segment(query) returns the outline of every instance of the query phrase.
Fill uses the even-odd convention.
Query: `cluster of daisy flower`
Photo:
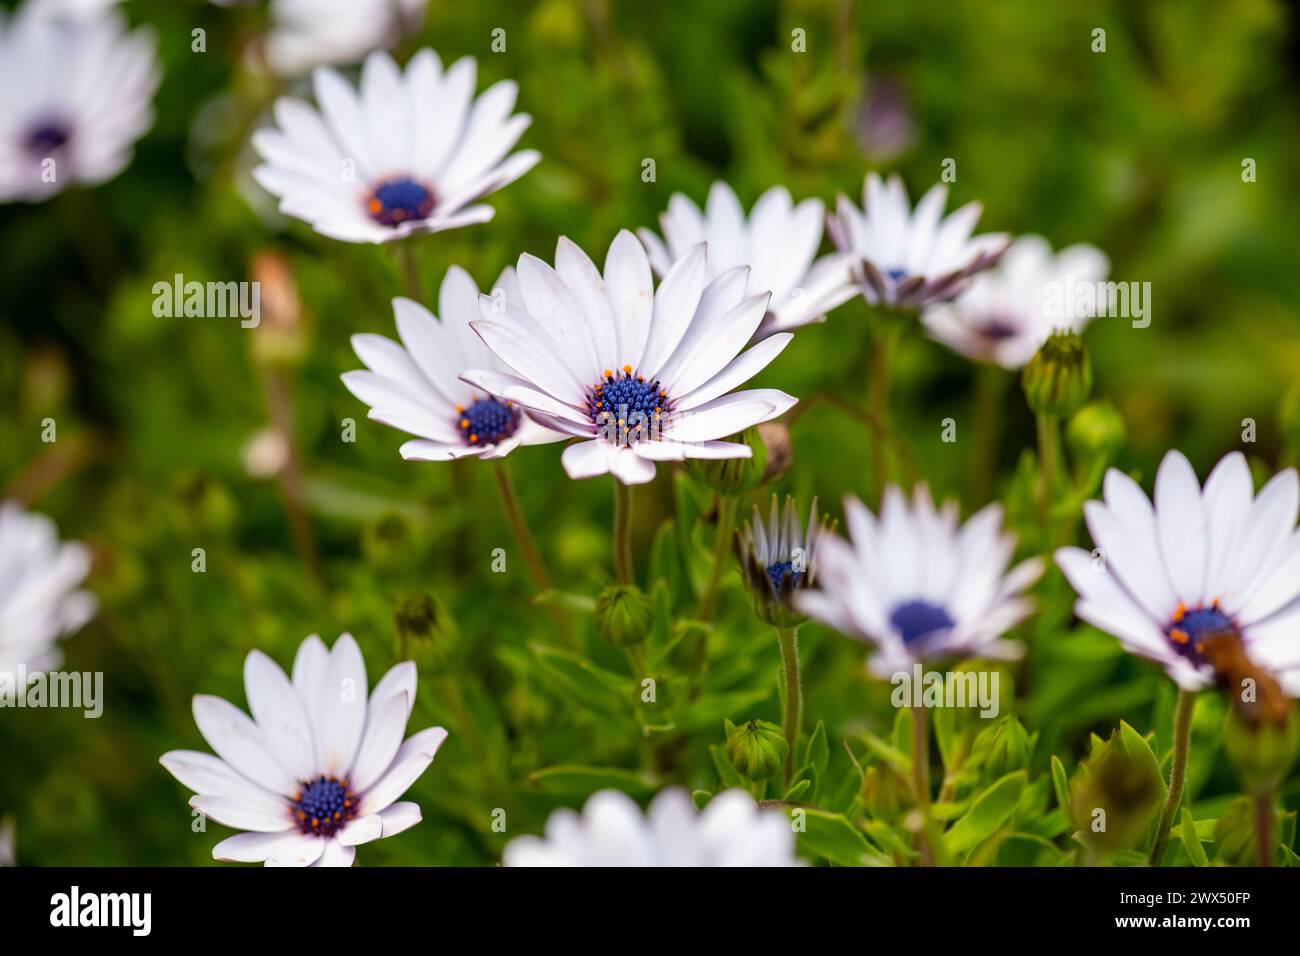
[[[399,449],[405,460],[499,459],[524,445],[566,442],[558,460],[572,479],[611,474],[619,488],[651,482],[660,463],[751,458],[747,430],[782,417],[797,401],[781,389],[745,387],[808,327],[856,296],[878,313],[908,316],[962,356],[1015,370],[1027,365],[1055,330],[1079,331],[1089,315],[1061,322],[1047,313],[1043,290],[1055,282],[1104,279],[1107,257],[1087,245],[1054,252],[1042,237],[974,234],[982,209],[974,202],[947,214],[947,186],[935,184],[913,207],[900,179],[867,175],[862,207],[841,195],[833,211],[774,186],[746,211],[728,184],[714,183],[703,207],[674,194],[656,232],[620,230],[598,263],[574,241],[560,237],[551,263],[525,253],[486,290],[456,265],[445,272],[435,313],[410,297],[392,301],[398,341],[367,333],[351,339],[363,369],[342,378],[374,419],[411,436]],[[446,66],[432,49],[417,51],[402,69],[385,49],[422,21],[425,2],[272,0],[265,60],[279,73],[311,72],[312,101],[288,95],[274,102],[273,122],[253,135],[257,182],[278,199],[280,211],[336,241],[389,244],[493,219],[487,197],[524,176],[541,156],[516,146],[530,122],[509,79],[478,93],[476,61],[468,57]],[[351,865],[358,845],[396,834],[420,821],[419,806],[399,799],[430,764],[448,732],[438,726],[404,737],[417,689],[414,663],[397,664],[370,691],[359,645],[346,633],[329,649],[315,636],[301,643],[290,674],[255,650],[243,671],[250,716],[219,697],[195,697],[194,720],[215,754],[173,750],[161,763],[194,794],[193,808],[241,832],[214,847],[216,859],[284,865]],[[1161,666],[1189,692],[1224,681],[1223,640],[1277,675],[1288,693],[1300,695],[1300,485],[1293,470],[1276,475],[1257,495],[1244,457],[1229,454],[1201,486],[1188,460],[1171,451],[1156,474],[1153,504],[1133,479],[1113,468],[1105,475],[1104,500],[1084,506],[1096,553],[1065,546],[1054,557],[1078,594],[1077,615]],[[804,526],[792,504],[753,516],[735,542],[758,615],[790,636],[786,694],[799,679],[793,633],[807,616],[872,645],[871,671],[884,677],[920,662],[1017,657],[1024,648],[1006,636],[1034,610],[1027,592],[1045,570],[1039,556],[1011,565],[1017,545],[995,503],[961,522],[955,503],[937,505],[925,485],[883,488],[877,513],[854,497],[844,503],[845,538],[813,512]],[[71,183],[99,184],[120,172],[149,123],[159,70],[148,30],[129,31],[113,5],[31,0],[0,26],[0,200],[42,201]],[[556,812],[542,837],[520,837],[505,849],[506,865],[794,865],[789,823],[738,790],[719,795],[700,813],[683,791],[667,790],[643,813],[629,798],[611,791],[592,796],[583,813]],[[85,548],[59,543],[51,523],[12,504],[0,508],[0,665],[53,666],[57,642],[91,615]],[[364,58],[358,84],[327,66]],[[792,747],[799,733],[797,702],[784,730]],[[826,229],[834,251],[820,254]]]

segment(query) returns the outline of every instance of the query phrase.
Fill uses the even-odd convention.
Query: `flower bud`
[[[753,781],[761,781],[772,777],[781,769],[788,753],[788,746],[781,728],[775,724],[765,721],[752,720],[734,729],[729,736],[726,745],[727,758],[739,774]]]
[[[424,668],[438,668],[444,666],[455,657],[460,645],[458,628],[444,604],[432,595],[425,592],[418,592],[399,599],[394,612],[394,622],[397,635],[397,652],[399,657],[412,660]]]
[[[1263,719],[1253,720],[1238,707],[1230,707],[1225,722],[1224,740],[1227,754],[1246,790],[1253,794],[1266,794],[1274,792],[1286,777],[1296,760],[1300,721],[1296,717],[1294,707],[1288,699],[1282,720]]]
[[[595,610],[596,628],[602,637],[613,644],[626,647],[640,643],[648,636],[653,626],[654,612],[651,600],[635,585],[608,585],[597,598]]]
[[[1223,810],[1216,821],[1214,836],[1216,850],[1215,863],[1232,866],[1257,866],[1256,808],[1253,800],[1247,796],[1234,800]],[[1276,815],[1271,832],[1278,833]]]
[[[1029,408],[1037,414],[1063,418],[1073,415],[1087,399],[1092,387],[1092,369],[1087,349],[1078,333],[1071,331],[1057,331],[1050,336],[1026,366],[1022,375],[1022,382]]]
[[[817,579],[816,549],[820,536],[834,526],[832,521],[818,516],[817,501],[813,501],[807,526],[801,525],[793,498],[788,497],[783,510],[779,509],[777,498],[773,494],[769,515],[765,521],[756,506],[751,521],[742,525],[736,536],[735,545],[743,579],[755,613],[763,622],[778,628],[798,627],[806,618],[796,606],[794,597],[799,591],[813,586]]]
[[[1132,848],[1145,837],[1154,814],[1164,799],[1166,790],[1158,765],[1149,748],[1132,728],[1122,727],[1107,740],[1096,746],[1070,783],[1072,817],[1086,844],[1098,851],[1107,852]]]
[[[721,495],[738,495],[759,487],[763,484],[768,464],[767,446],[758,428],[752,427],[741,433],[726,440],[731,442],[746,445],[752,450],[752,458],[702,459],[688,459],[687,467],[696,477],[712,490]]]
[[[1018,719],[1008,714],[977,736],[972,749],[971,762],[981,767],[986,780],[996,780],[1009,773],[1025,768],[1029,763],[1033,748],[1033,740]]]
[[[1070,418],[1065,431],[1067,446],[1074,461],[1085,467],[1093,466],[1101,468],[1109,464],[1126,442],[1127,430],[1123,418],[1112,404],[1105,400],[1098,400],[1085,406]]]

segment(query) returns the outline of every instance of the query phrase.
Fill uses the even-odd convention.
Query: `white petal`
[[[363,792],[375,782],[388,768],[401,744],[409,711],[409,704],[406,692],[402,691],[391,695],[370,715],[350,777],[355,792]]]
[[[383,811],[400,797],[429,766],[441,745],[447,737],[447,731],[439,726],[416,733],[406,740],[399,749],[389,769],[369,790],[362,794],[358,809],[359,814],[363,816]]]
[[[297,781],[308,781],[314,776],[315,767],[313,737],[305,710],[299,697],[281,668],[264,653],[254,650],[246,658],[244,671],[245,685],[250,709],[269,749],[279,764]]]
[[[287,803],[277,812],[272,812],[259,804],[248,803],[236,798],[202,795],[195,795],[189,802],[191,807],[219,823],[236,829],[263,832],[280,832],[292,829],[293,823]]]
[[[1201,499],[1200,488],[1195,472],[1185,456],[1175,450],[1166,454],[1158,471],[1155,486],[1155,503],[1157,526],[1166,569],[1179,597],[1191,607],[1202,603],[1206,558],[1207,522]]]
[[[230,766],[251,781],[266,789],[284,796],[290,796],[296,791],[297,783],[280,765],[272,754],[261,731],[247,715],[224,699],[206,695],[196,695],[193,700],[193,711],[196,723],[201,733],[216,753]]]
[[[320,774],[346,777],[352,765],[364,729],[368,688],[364,661],[360,649],[351,635],[345,633],[338,638],[331,652],[324,682],[318,692],[318,705],[320,709]]]

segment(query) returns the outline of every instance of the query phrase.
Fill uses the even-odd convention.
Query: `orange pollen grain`
[[[1189,637],[1187,633],[1181,629],[1175,628],[1171,630],[1169,635],[1171,639],[1180,644],[1184,644],[1188,643]]]

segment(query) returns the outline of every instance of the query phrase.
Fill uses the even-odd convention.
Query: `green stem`
[[[413,240],[409,239],[396,243],[402,275],[403,288],[407,297],[417,302],[422,302],[422,286],[417,258],[415,252]]]
[[[892,437],[892,428],[889,417],[890,375],[901,331],[897,323],[883,319],[877,324],[871,353],[868,385],[867,410],[869,416],[879,425],[879,432],[872,444],[873,494],[877,503],[882,497],[889,475],[887,447]]]
[[[795,767],[796,747],[800,731],[802,712],[802,690],[798,649],[798,628],[777,628],[783,668],[785,686],[784,733],[788,747],[784,770],[785,783],[788,787],[792,779]]]
[[[624,584],[634,584],[634,575],[630,536],[631,514],[631,488],[614,477],[613,559],[617,582]]]
[[[977,367],[974,403],[974,422],[972,440],[972,456],[969,474],[969,494],[972,507],[982,506],[989,500],[1001,442],[1004,400],[1010,377],[1002,367],[992,363],[982,363]]]
[[[1255,794],[1254,800],[1257,865],[1263,867],[1271,867],[1273,863],[1273,850],[1272,829],[1274,813],[1273,808],[1273,800],[1271,792]]]
[[[930,820],[929,739],[928,714],[923,706],[913,706],[911,710],[913,719],[913,745],[912,760],[913,784],[917,808],[921,816],[920,826],[918,832],[918,841],[923,865],[932,866],[934,862],[933,855],[929,842]]]
[[[538,590],[550,590],[553,586],[550,575],[541,559],[534,540],[522,512],[507,462],[504,459],[492,462],[492,470],[505,513],[522,556]]]
[[[699,617],[701,621],[711,621],[715,609],[717,590],[728,561],[728,555],[735,528],[735,522],[739,501],[735,495],[719,495],[717,524],[712,554],[710,573],[705,589],[700,598]]]
[[[1061,450],[1059,420],[1054,416],[1039,413],[1036,417],[1037,421],[1037,434],[1041,473],[1041,484],[1039,490],[1039,502],[1040,521],[1048,540],[1049,547],[1054,543],[1052,536],[1052,509],[1055,493],[1061,472]]]
[[[1180,690],[1176,705],[1174,721],[1174,742],[1173,759],[1167,798],[1163,808],[1149,860],[1150,866],[1158,866],[1166,848],[1173,819],[1180,805],[1185,780],[1190,741],[1190,732],[1195,700],[1195,691]]]
[[[517,545],[537,591],[541,592],[553,590],[554,585],[552,579],[541,557],[520,505],[507,461],[503,459],[490,463],[502,504]],[[551,605],[549,610],[561,637],[567,642],[571,641],[567,618],[558,607]]]

